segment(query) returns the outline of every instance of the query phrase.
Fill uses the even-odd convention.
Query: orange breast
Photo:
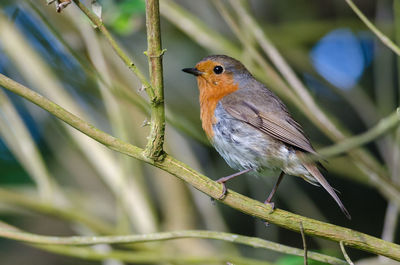
[[[238,85],[233,82],[233,78],[231,75],[226,74],[219,76],[217,80],[211,80],[200,76],[197,78],[200,95],[200,114],[202,122],[202,126],[208,138],[211,139],[213,138],[214,134],[212,126],[217,121],[217,117],[214,116],[215,109],[219,101],[225,96],[239,89]]]

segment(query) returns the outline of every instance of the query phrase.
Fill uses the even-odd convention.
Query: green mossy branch
[[[10,239],[16,240],[28,243],[50,245],[70,245],[79,246],[101,244],[118,244],[139,243],[178,239],[191,238],[220,240],[233,243],[241,244],[257,248],[269,249],[270,250],[282,253],[300,256],[304,256],[304,251],[301,249],[290,247],[273,242],[257,238],[238,235],[236,234],[220,232],[193,230],[164,232],[139,235],[103,236],[90,236],[86,237],[80,236],[65,237],[49,236],[45,236],[24,232],[0,221],[0,236]],[[316,252],[308,251],[308,257],[311,259],[337,265],[342,265],[347,263],[343,260],[322,254]]]
[[[92,125],[69,112],[53,102],[24,86],[1,74],[0,75],[0,85],[12,92],[32,102],[83,133],[97,141],[114,150],[153,165],[171,174],[192,185],[193,187],[215,199],[219,198],[221,191],[221,185],[200,174],[183,163],[166,154],[164,161],[155,161],[146,157],[143,153],[143,149],[132,145],[110,135],[98,129]],[[221,202],[229,206],[242,212],[293,231],[300,232],[300,221],[303,225],[304,233],[311,236],[315,236],[338,242],[343,241],[344,245],[391,258],[400,261],[400,245],[385,241],[375,237],[346,228],[318,221],[278,209],[273,210],[270,206],[257,201],[232,191],[229,191],[227,195]],[[374,209],[371,209],[371,214],[373,214]]]
[[[163,148],[165,129],[165,116],[164,99],[163,76],[162,58],[164,51],[161,46],[161,34],[160,25],[159,4],[159,0],[146,0],[146,19],[147,35],[148,49],[145,54],[148,56],[150,77],[154,96],[151,100],[151,111],[150,132],[148,142],[145,151],[145,155],[155,160],[162,160],[164,156]]]

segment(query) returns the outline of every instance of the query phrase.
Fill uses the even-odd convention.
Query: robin
[[[202,125],[207,136],[212,144],[232,169],[240,171],[234,174],[217,180],[223,187],[221,200],[227,191],[225,183],[230,179],[248,172],[254,172],[259,174],[265,170],[277,170],[281,171],[277,181],[265,202],[275,207],[271,200],[285,174],[302,177],[306,181],[314,185],[321,186],[331,195],[347,218],[352,218],[333,189],[319,170],[316,163],[301,159],[304,154],[317,154],[309,140],[305,135],[300,125],[293,119],[284,103],[272,92],[261,83],[256,80],[240,61],[224,55],[212,55],[204,58],[193,68],[186,68],[181,70],[197,77]]]

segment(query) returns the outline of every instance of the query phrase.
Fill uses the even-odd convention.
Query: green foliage
[[[116,6],[117,11],[115,13],[115,17],[109,22],[112,29],[122,35],[126,35],[130,34],[134,31],[137,30],[141,23],[141,21],[145,13],[145,0],[123,0],[125,1],[118,2]]]

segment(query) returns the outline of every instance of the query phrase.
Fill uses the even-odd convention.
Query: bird
[[[304,160],[306,154],[318,155],[299,123],[292,117],[284,103],[270,90],[263,84],[255,79],[252,75],[240,61],[226,55],[211,55],[202,59],[192,68],[185,68],[181,70],[196,77],[199,91],[200,115],[203,129],[210,142],[230,167],[238,171],[237,173],[218,179],[218,183],[222,184],[222,193],[219,199],[223,199],[227,192],[226,182],[245,173],[261,174],[267,170],[280,172],[279,176],[265,203],[271,205],[273,210],[275,206],[271,200],[283,178],[285,174],[300,177],[309,183],[318,186],[322,186],[336,202],[346,217],[351,220],[351,216],[334,190],[317,167],[321,164],[317,161]]]

